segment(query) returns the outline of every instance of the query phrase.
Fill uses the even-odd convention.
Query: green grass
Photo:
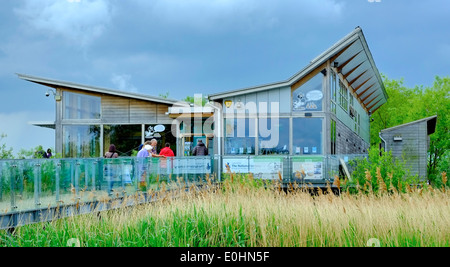
[[[313,196],[301,190],[288,193],[279,191],[277,183],[263,183],[254,180],[250,177],[235,176],[224,182],[220,188],[212,187],[204,191],[192,189],[194,193],[184,194],[181,190],[178,197],[173,199],[169,198],[157,203],[111,211],[78,216],[45,223],[24,226],[16,229],[15,233],[11,235],[0,231],[0,246],[10,246],[55,247],[66,246],[68,240],[76,237],[84,247],[257,247],[325,247],[334,246],[345,247],[366,246],[369,239],[374,238],[380,241],[380,246],[398,247],[423,246],[449,246],[450,234],[449,220],[450,216],[449,191],[420,189],[407,193],[373,194],[358,194],[352,195],[344,193],[339,196],[331,194],[321,194]]]

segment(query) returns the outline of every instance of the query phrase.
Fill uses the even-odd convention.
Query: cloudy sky
[[[55,101],[44,95],[48,88],[16,78],[18,73],[157,96],[169,92],[169,98],[180,99],[195,93],[207,94],[285,80],[305,66],[314,58],[358,26],[362,28],[379,71],[393,79],[403,78],[406,86],[431,85],[436,75],[450,76],[450,1],[445,0],[308,0],[17,0],[2,0],[0,31],[0,133],[7,133],[6,144],[17,152],[22,148],[29,149],[41,144],[45,147],[54,147],[54,130],[29,126],[28,121],[54,121]]]

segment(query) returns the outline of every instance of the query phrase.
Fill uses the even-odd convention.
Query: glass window
[[[331,154],[336,154],[336,122],[335,120],[331,120]]]
[[[176,137],[174,137],[172,133],[171,124],[165,124],[161,126],[161,125],[151,124],[153,125],[145,125],[145,133],[146,135],[145,140],[150,140],[154,138],[158,141],[157,146],[157,153],[159,154],[160,150],[164,148],[166,143],[169,143],[169,147],[171,148],[175,155],[176,157],[176,149],[177,145],[176,141],[177,141]]]
[[[289,118],[279,118],[275,119],[267,118],[259,118],[258,125],[259,123],[258,129],[259,153],[260,155],[281,154],[289,154]]]
[[[100,126],[90,125],[77,125],[75,126],[63,126],[64,145],[63,150],[63,156],[66,158],[79,158],[100,157]]]
[[[340,80],[339,83],[339,104],[347,113],[348,111],[348,90],[345,86]]]
[[[293,118],[293,154],[297,155],[308,154],[322,154],[322,118]]]
[[[138,150],[138,148],[141,143],[142,129],[142,125],[104,125],[104,147],[103,145],[104,150],[102,156],[108,151],[111,144],[114,144],[119,155],[120,156],[131,156],[133,150]]]
[[[101,98],[99,97],[92,96],[81,94],[74,93],[64,91],[64,113],[63,115],[64,119],[100,119],[101,109]]]
[[[248,155],[255,154],[256,119],[241,118],[236,118],[232,119],[225,119],[225,153],[229,155],[250,154]]]
[[[336,73],[332,70],[331,69],[330,76],[330,81],[331,99],[332,101],[336,101],[336,86],[338,78],[337,79]]]
[[[337,81],[338,79],[335,72],[332,70],[331,69],[330,76],[330,89],[331,107],[331,112],[335,114],[336,114],[336,95]]]
[[[322,105],[323,93],[322,89],[323,79],[324,75],[320,72],[298,88],[294,91],[292,96],[293,98],[292,104],[293,103],[292,109],[294,112],[305,111],[322,111]]]

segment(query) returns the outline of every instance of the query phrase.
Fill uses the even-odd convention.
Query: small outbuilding
[[[382,141],[381,145],[384,150],[387,151],[391,150],[394,157],[399,158],[403,158],[406,162],[407,166],[406,167],[410,169],[412,175],[418,175],[421,180],[426,179],[427,175],[427,159],[430,140],[429,136],[435,132],[437,117],[437,115],[415,121],[393,127],[382,130],[379,134]]]

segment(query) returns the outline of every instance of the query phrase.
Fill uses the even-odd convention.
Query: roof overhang
[[[33,76],[22,74],[17,74],[19,78],[25,80],[43,85],[57,89],[57,88],[66,89],[78,90],[87,92],[104,94],[136,99],[140,100],[166,104],[172,105],[181,101],[177,100],[151,96],[129,92],[115,90],[104,88],[98,87],[79,84],[65,81],[61,81],[45,78]]]
[[[168,108],[168,113],[169,117],[174,118],[178,118],[199,117],[205,117],[207,118],[213,116],[215,111],[213,108],[205,106],[204,107],[193,105],[182,105],[178,104]]]
[[[291,86],[318,68],[324,65],[329,60],[337,63],[336,68],[348,84],[367,111],[372,113],[377,110],[380,106],[387,102],[388,97],[381,77],[376,66],[361,28],[357,27],[356,29],[311,61],[307,66],[287,80],[279,82],[258,86],[209,95],[209,99],[214,100],[218,100],[239,95],[258,92],[286,86]]]
[[[56,128],[55,123],[56,122],[44,121],[41,121],[37,122],[28,122],[28,124],[36,126],[45,128],[54,129]]]

